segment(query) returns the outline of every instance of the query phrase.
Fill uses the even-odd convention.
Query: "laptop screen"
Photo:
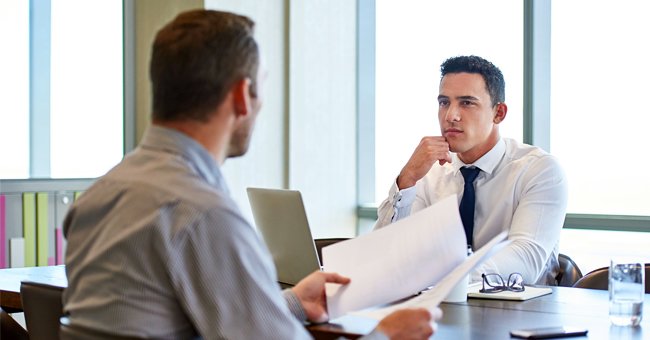
[[[294,285],[307,275],[320,268],[319,261],[300,192],[292,190],[253,188],[246,188],[256,226],[272,255],[280,283]]]

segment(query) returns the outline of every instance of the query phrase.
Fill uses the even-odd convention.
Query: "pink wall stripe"
[[[6,200],[5,195],[0,195],[0,268],[7,268],[7,263],[6,259],[7,253],[6,254],[7,249],[6,228]]]
[[[60,265],[64,264],[63,257],[63,240],[62,229],[60,228],[55,228],[55,237],[56,261],[56,265]]]
[[[47,265],[50,266],[51,266],[55,265],[55,261],[54,257],[48,257]]]

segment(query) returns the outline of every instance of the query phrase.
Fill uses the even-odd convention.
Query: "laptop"
[[[255,223],[272,256],[277,272],[278,280],[281,284],[290,285],[295,285],[302,279],[314,271],[320,269],[320,264],[315,245],[309,226],[300,191],[277,189],[253,188],[248,187],[247,192]]]

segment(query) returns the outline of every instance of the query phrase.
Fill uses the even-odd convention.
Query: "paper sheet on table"
[[[458,209],[458,199],[453,194],[436,204],[378,230],[358,237],[323,248],[324,271],[336,272],[351,279],[349,285],[326,284],[328,311],[330,318],[335,318],[346,313],[395,301],[415,294],[424,289],[437,283],[466,259],[466,240]]]
[[[461,279],[482,262],[490,257],[508,245],[512,241],[505,241],[508,232],[504,231],[498,235],[465,260],[462,264],[457,267],[446,276],[432,288],[415,297],[404,302],[381,308],[368,309],[361,311],[350,313],[354,315],[368,317],[379,320],[396,310],[406,308],[426,308],[431,310],[439,305],[442,301],[452,290]]]

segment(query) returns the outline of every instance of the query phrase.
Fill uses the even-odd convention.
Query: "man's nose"
[[[455,122],[460,121],[460,111],[457,105],[451,104],[450,104],[448,108],[445,116],[445,120],[448,122]]]

